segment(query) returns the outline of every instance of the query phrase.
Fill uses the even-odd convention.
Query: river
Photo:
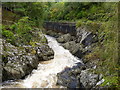
[[[76,65],[78,64],[76,63],[81,63],[83,62],[76,57],[72,55],[69,51],[69,50],[64,49],[56,40],[56,39],[50,36],[46,35],[45,35],[48,41],[48,45],[52,48],[55,54],[54,55],[54,59],[47,61],[46,61],[39,63],[38,67],[35,71],[34,69],[31,74],[27,76],[24,80],[21,80],[17,82],[5,82],[10,84],[9,85],[5,85],[5,83],[3,87],[7,87],[7,88],[11,87],[26,88],[54,88],[58,87],[61,88],[64,86],[58,86],[56,85],[57,79],[57,73],[61,72],[62,71],[66,68],[71,68]]]

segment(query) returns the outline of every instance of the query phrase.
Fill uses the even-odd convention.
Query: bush
[[[10,38],[14,36],[13,32],[12,32],[8,30],[3,30],[2,33],[2,35],[6,37],[6,38]]]
[[[34,25],[35,24],[31,21],[30,21],[28,17],[24,17],[19,20],[18,21],[18,22],[13,24],[9,26],[4,26],[3,24],[2,29],[2,34],[6,39],[6,40],[12,44],[17,45],[17,46],[25,44],[29,44],[30,40],[32,39],[32,35],[31,31],[34,30],[32,28]]]
[[[32,36],[31,32],[33,29],[32,28],[34,24],[33,22],[29,20],[29,17],[25,17],[21,18],[18,22],[11,26],[13,27],[10,28],[15,29],[16,36],[19,43],[20,44],[28,44],[32,38]]]
[[[76,23],[76,27],[79,27],[83,25],[81,24],[83,24],[81,20],[80,20]]]
[[[13,32],[9,30],[3,29],[2,30],[2,36],[5,37],[8,42],[12,44],[15,44],[15,37]]]
[[[76,26],[77,28],[83,26],[87,27],[89,30],[90,31],[95,34],[97,33],[100,28],[101,23],[100,25],[100,23],[96,21],[97,22],[88,20],[87,19],[83,20],[82,19],[78,21],[77,20]]]
[[[76,26],[77,28],[83,26],[87,24],[85,24],[87,20],[88,19],[82,18],[84,19],[79,20],[76,22]]]

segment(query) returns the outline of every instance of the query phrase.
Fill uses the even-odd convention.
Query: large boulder
[[[79,80],[80,85],[81,85],[85,88],[92,88],[96,85],[99,80],[99,75],[95,74],[91,72],[87,69],[86,70],[82,70],[79,77],[80,77]]]
[[[36,68],[37,68],[38,62],[38,58],[34,56],[30,55],[29,56],[25,55],[21,56],[23,57],[19,56],[7,57],[8,61],[3,68],[3,81],[13,79],[18,79],[22,78],[30,73],[31,73],[31,71]]]
[[[66,49],[67,49],[74,55],[80,58],[82,57],[85,52],[83,47],[82,49],[82,47],[80,43],[76,43],[75,41],[69,41],[71,42],[67,42],[61,45]]]
[[[40,61],[44,60],[42,61],[50,60],[54,58],[54,53],[52,49],[48,47],[50,46],[46,45],[43,45],[40,47],[36,47],[36,53],[38,57],[40,60]]]
[[[31,46],[27,46],[15,47],[16,46],[9,44],[11,43],[7,43],[4,39],[3,42],[2,47],[3,45],[3,51],[1,52],[3,63],[2,61],[2,65],[3,71],[2,70],[3,78],[2,76],[3,81],[9,80],[13,79],[12,80],[23,78],[27,75],[31,73],[33,69],[36,69],[40,61],[44,61],[49,60],[54,58],[54,53],[52,49],[47,45],[43,45],[39,44],[36,46],[35,47]]]
[[[57,40],[59,43],[63,43],[75,40],[75,38],[68,33],[68,34],[61,35],[61,36],[57,38]]]
[[[91,72],[87,69],[86,70],[86,66],[82,65],[78,66],[74,66],[73,68],[67,68],[63,71],[57,74],[58,79],[57,82],[58,85],[61,85],[68,88],[81,88],[88,89],[89,88],[90,89],[96,87],[97,84],[101,82],[102,78],[101,75],[98,75]]]
[[[86,46],[90,45],[95,42],[97,41],[97,37],[96,39],[97,36],[88,30],[88,29],[84,27],[80,27],[78,28],[77,28],[76,32],[77,42],[78,42]]]
[[[63,34],[61,33],[59,33],[52,30],[44,30],[44,34],[45,32],[46,34],[51,36],[57,38]]]
[[[58,80],[57,79],[57,84],[60,85],[70,88],[74,88],[81,87],[79,85],[79,81],[78,76],[81,72],[81,70],[85,69],[84,65],[80,63],[78,63],[78,65],[71,68],[66,68],[61,72],[57,74]]]

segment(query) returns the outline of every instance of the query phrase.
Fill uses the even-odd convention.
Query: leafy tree
[[[31,2],[28,2],[26,5],[26,15],[32,19],[32,20],[36,22],[36,26],[40,27],[38,26],[40,26],[43,19],[43,4],[38,2],[33,2],[35,3]]]

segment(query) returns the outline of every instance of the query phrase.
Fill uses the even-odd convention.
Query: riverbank
[[[56,2],[42,3],[38,2],[24,3],[16,3],[12,2],[10,3],[4,2],[6,3],[2,3],[3,9],[3,14],[2,20],[3,18],[2,32],[0,32],[5,45],[0,44],[4,47],[3,54],[2,52],[4,62],[3,63],[3,69],[5,65],[4,71],[7,69],[8,73],[3,76],[8,75],[6,79],[8,79],[8,76],[12,77],[12,79],[16,79],[14,77],[20,78],[24,79],[26,75],[26,71],[31,72],[35,68],[37,68],[38,63],[37,62],[54,58],[53,55],[55,54],[51,48],[47,45],[48,43],[42,32],[45,34],[55,37],[60,44],[58,44],[62,46],[79,59],[83,61],[84,65],[79,64],[70,68],[68,67],[64,68],[61,72],[57,73],[58,80],[55,79],[55,82],[59,85],[70,88],[74,87],[75,88],[80,87],[93,89],[94,88],[113,88],[118,89],[119,85],[119,76],[118,71],[119,73],[120,68],[118,60],[118,31],[118,9],[119,3],[117,2],[112,3],[104,2],[101,3],[97,2],[72,2],[74,3],[68,2]],[[45,82],[49,82],[43,80],[42,86],[45,87],[47,86],[52,87]],[[42,29],[43,25],[43,22],[46,22],[46,29],[51,29],[46,31]],[[32,79],[29,87],[40,87],[32,84],[33,81]],[[39,82],[42,82],[36,79],[35,84],[39,85]],[[9,71],[14,73],[11,75],[9,74]],[[7,67],[14,68],[15,70],[7,68]],[[43,64],[49,64],[44,61]],[[64,52],[60,50],[59,53]],[[64,56],[64,54],[63,55],[57,58]],[[59,64],[63,64],[63,62]],[[19,68],[15,68],[19,66]],[[69,22],[76,22],[72,23]],[[67,57],[68,59],[67,55],[65,55]],[[56,74],[55,77],[56,79]]]
[[[36,34],[36,33],[40,33],[40,31],[35,31],[37,32],[33,32],[34,39],[31,40],[34,40],[34,45],[26,45],[16,46],[10,43],[4,38],[2,40],[3,43],[0,44],[2,44],[1,46],[3,47],[3,51],[1,53],[3,62],[2,63],[3,70],[2,73],[2,80],[4,81],[9,80],[13,80],[25,78],[25,76],[31,73],[33,69],[36,69],[37,68],[40,61],[45,61],[50,60],[54,58],[54,53],[52,49],[47,45],[47,42],[41,42],[45,39],[44,35],[40,34]],[[34,38],[39,37],[36,39],[40,39],[38,41]],[[16,42],[17,44],[17,41]]]
[[[103,79],[102,75],[101,74],[97,74],[91,70],[97,69],[96,68],[96,62],[97,64],[98,60],[87,61],[85,58],[85,54],[86,55],[90,53],[93,52],[93,48],[95,47],[95,43],[97,42],[97,36],[96,36],[91,32],[89,31],[85,28],[78,28],[76,31],[76,35],[73,36],[68,33],[69,34],[64,34],[55,32],[50,30],[48,30],[44,33],[46,33],[55,37],[56,37],[56,39],[60,44],[62,46],[66,49],[68,50],[74,55],[79,58],[83,61],[84,65],[82,65],[78,64],[78,65],[71,68],[67,68],[61,72],[57,74],[58,78],[57,84],[60,85],[62,85],[69,88],[78,88],[76,87],[80,88],[82,87],[83,88],[94,88],[98,86],[97,84],[98,82],[103,83],[101,80]]]
[[[61,46],[57,42],[53,37],[47,36],[46,37],[48,40],[48,44],[50,48],[52,48],[55,54],[54,55],[54,59],[53,59],[48,62],[49,61],[44,61],[43,63],[39,63],[38,68],[33,70],[31,74],[27,76],[24,80],[21,81],[23,82],[19,82],[20,86],[22,86],[21,88],[25,87],[28,88],[52,88],[57,87],[56,82],[57,84],[57,73],[61,72],[62,71],[66,69],[64,68],[72,68],[72,67],[77,65],[77,63],[81,63],[82,66],[82,61],[78,59],[79,58],[73,56],[69,51],[65,49]],[[64,87],[62,86],[60,85],[60,87]],[[46,62],[48,63],[45,63]],[[58,86],[59,88],[59,85]]]

